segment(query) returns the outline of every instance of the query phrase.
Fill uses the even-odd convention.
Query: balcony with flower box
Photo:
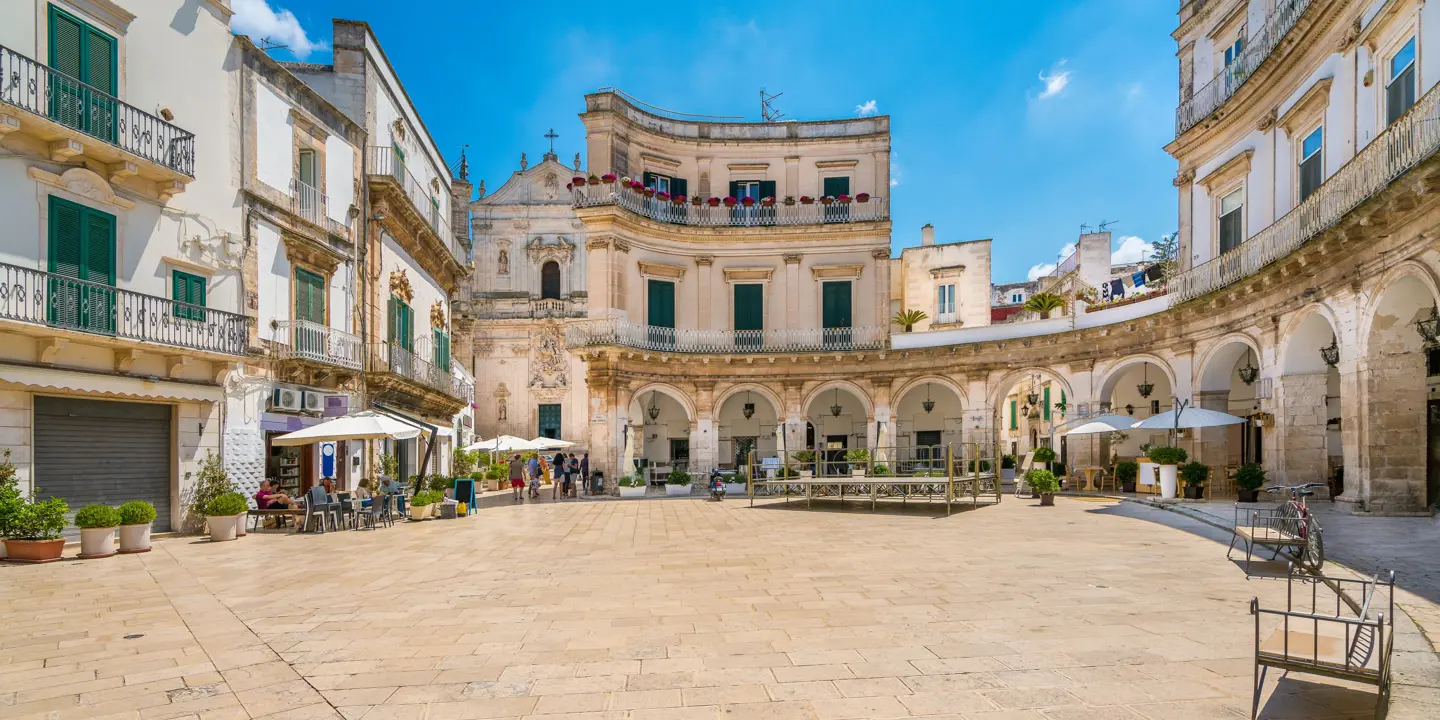
[[[608,175],[603,178],[573,178],[570,184],[573,204],[576,209],[606,206],[617,206],[637,215],[662,223],[701,227],[731,227],[752,228],[815,225],[838,225],[889,221],[887,199],[860,193],[854,196],[782,198],[711,198],[672,196],[627,179]]]
[[[166,199],[182,191],[194,178],[196,144],[194,134],[126,103],[105,92],[10,49],[0,45],[0,136],[19,137],[55,162],[66,162],[81,158],[104,167],[107,180],[114,182],[134,176],[155,184],[157,195]]]

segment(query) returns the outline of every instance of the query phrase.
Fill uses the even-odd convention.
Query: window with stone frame
[[[1385,59],[1386,78],[1385,93],[1385,114],[1387,127],[1392,124],[1402,116],[1416,101],[1418,80],[1417,75],[1417,57],[1416,38],[1412,35]]]
[[[1219,244],[1219,253],[1223,254],[1239,246],[1244,240],[1244,207],[1245,189],[1243,184],[1220,195],[1218,203],[1217,224],[1217,233]]]
[[[1324,182],[1324,124],[1300,135],[1297,172],[1298,180],[1298,201],[1302,202]]]

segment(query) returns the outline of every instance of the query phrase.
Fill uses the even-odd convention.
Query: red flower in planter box
[[[871,195],[862,192],[855,196],[855,201],[861,203],[865,203],[869,201]]]
[[[692,205],[698,207],[702,205],[704,201],[702,197],[697,195],[692,198],[691,201]]]
[[[677,194],[672,196],[672,200],[674,204],[679,205],[683,205],[686,201],[686,197],[682,194]],[[698,204],[698,197],[697,200],[696,204]]]
[[[708,200],[708,205],[711,207],[717,207],[721,202],[720,198],[716,197],[709,197]]]
[[[738,200],[734,197],[727,196],[723,201],[727,207],[733,207],[737,204]]]
[[[652,197],[656,195],[656,190],[652,187],[643,187],[642,190],[643,194],[647,197]]]
[[[767,207],[773,207],[776,201],[774,197],[767,196],[761,200],[762,206]]]
[[[610,173],[608,173],[601,176],[601,180],[606,184],[613,184],[617,179],[617,175]]]
[[[572,190],[573,192],[574,186],[573,181],[572,183],[567,183],[567,190]]]
[[[851,201],[851,197],[847,194],[842,194],[836,197],[836,199],[839,203],[844,204],[849,204]]]
[[[828,205],[834,203],[835,197],[826,195],[828,196],[823,196],[820,200],[821,204]]]
[[[580,176],[576,176],[572,178],[572,184],[578,187],[586,185],[586,178]]]
[[[800,200],[801,204],[810,205],[814,203],[814,199],[809,196],[801,196],[799,200]]]
[[[669,193],[662,191],[654,192],[655,197],[662,201],[670,199]],[[651,194],[647,191],[647,195]]]
[[[637,192],[642,192],[645,188],[642,182],[636,181],[632,181],[630,188]]]
[[[755,198],[747,196],[741,199],[742,204],[747,207],[753,206],[756,202]]]

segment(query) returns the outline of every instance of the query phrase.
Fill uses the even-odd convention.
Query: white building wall
[[[409,303],[414,313],[414,328],[417,345],[422,338],[427,337],[430,331],[430,309],[436,301],[440,302],[444,308],[447,320],[450,316],[447,295],[434,279],[424,273],[417,262],[387,233],[382,235],[381,274],[382,282],[387,282],[391,272],[400,269],[404,269],[414,291],[414,299]],[[388,298],[388,291],[381,294],[383,298]]]
[[[259,269],[258,278],[258,329],[261,338],[288,344],[288,334],[272,329],[272,322],[291,320],[291,266],[287,257],[278,227],[263,220],[256,220],[255,228],[257,260]]]
[[[349,224],[350,209],[356,203],[354,166],[356,149],[344,140],[333,135],[327,138],[325,145],[325,184],[328,203],[327,214],[330,219],[342,224]]]
[[[291,106],[278,94],[267,85],[256,79],[256,170],[258,179],[270,187],[285,193],[289,193],[293,176],[295,150],[293,119],[291,115]]]

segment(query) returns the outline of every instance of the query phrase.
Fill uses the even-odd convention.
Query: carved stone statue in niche
[[[555,200],[558,196],[559,191],[558,178],[554,173],[547,173],[544,184],[545,195],[545,199],[550,200]]]
[[[563,340],[558,327],[547,327],[537,332],[533,337],[531,352],[529,385],[533,388],[555,388],[568,386],[568,368]]]
[[[501,423],[508,421],[508,416],[507,401],[509,394],[504,382],[500,382],[494,393],[497,403],[497,421]]]
[[[508,250],[502,249],[498,251],[497,264],[497,274],[502,275],[509,275],[509,259]]]

